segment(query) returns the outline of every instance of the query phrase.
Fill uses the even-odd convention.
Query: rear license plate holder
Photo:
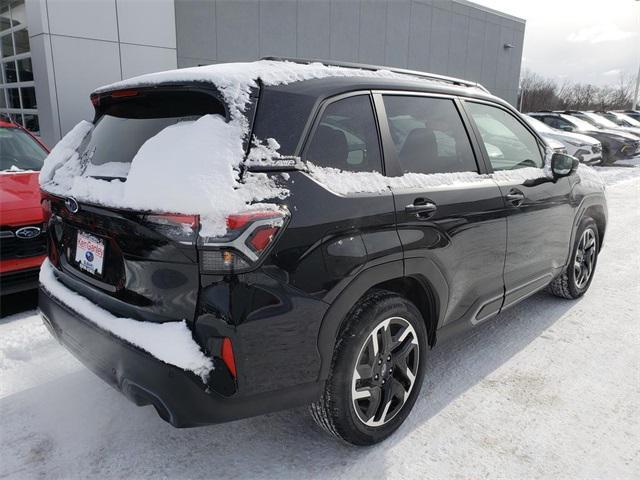
[[[81,231],[77,231],[77,237],[75,255],[75,261],[80,269],[97,276],[102,276],[104,267],[105,247],[105,243],[102,239],[88,233]]]

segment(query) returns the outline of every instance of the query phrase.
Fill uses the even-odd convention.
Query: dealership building
[[[80,120],[93,118],[89,93],[98,86],[145,73],[221,62],[254,60],[264,56],[317,58],[407,68],[454,76],[480,82],[493,93],[515,104],[517,96],[525,25],[524,20],[462,0],[0,0],[0,56],[2,75],[0,87],[0,113],[38,133],[51,146]]]

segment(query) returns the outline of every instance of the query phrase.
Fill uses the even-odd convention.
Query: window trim
[[[402,176],[404,173],[400,164],[397,158],[397,150],[390,133],[384,100],[384,95],[421,97],[434,98],[449,99],[453,102],[464,128],[472,150],[477,169],[475,173],[482,174],[489,173],[483,153],[481,149],[482,144],[479,142],[473,129],[473,125],[464,109],[458,96],[450,94],[433,93],[407,90],[373,90],[372,92],[379,116],[378,122],[381,127],[381,131],[383,144],[383,156],[388,176]]]
[[[537,142],[539,151],[542,159],[543,165],[539,168],[544,168],[546,155],[545,151],[546,145],[538,133],[529,125],[508,108],[501,104],[484,100],[463,98],[465,99],[461,99],[461,105],[469,119],[475,135],[478,139],[488,174],[494,173],[496,171],[491,164],[490,159],[480,132],[471,114],[468,110],[466,104],[469,103],[473,103],[482,104],[497,108],[505,112],[512,117],[529,132],[533,135]]]
[[[359,90],[340,94],[326,98],[314,107],[314,111],[310,116],[306,126],[301,137],[303,140],[298,146],[296,150],[296,156],[303,158],[319,125],[325,111],[331,104],[347,98],[358,96],[367,96],[371,106],[376,133],[380,158],[380,174],[386,175],[383,141],[381,137],[380,126],[376,107],[371,90]]]

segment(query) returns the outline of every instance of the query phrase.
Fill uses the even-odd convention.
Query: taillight
[[[199,216],[195,215],[171,214],[151,214],[143,216],[143,221],[156,232],[170,239],[185,245],[195,245],[200,224]]]
[[[283,209],[278,210],[252,210],[231,215],[227,217],[227,233],[222,237],[200,237],[199,242],[202,273],[218,273],[239,272],[249,270],[267,251],[283,228],[288,217],[288,212]]]
[[[43,214],[43,221],[44,225],[47,225],[51,217],[51,201],[49,197],[44,194],[43,194],[41,198],[41,203]]]
[[[234,378],[237,378],[237,373],[232,343],[230,338],[224,337],[222,344],[221,351],[221,357],[223,361],[229,370],[229,371]]]

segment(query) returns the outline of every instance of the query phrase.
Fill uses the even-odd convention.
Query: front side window
[[[466,107],[474,121],[479,131],[491,164],[494,170],[508,170],[527,167],[543,168],[543,158],[537,138],[528,130],[513,116],[504,110],[490,105],[471,102],[466,102]]]
[[[391,136],[396,149],[397,158],[404,173],[444,173],[470,171],[477,172],[477,164],[465,128],[454,103],[451,99],[414,96],[386,95],[383,97]]]
[[[319,166],[336,168],[344,171],[365,172],[381,172],[381,158],[377,128],[369,95],[357,95],[332,102],[325,108],[319,123],[314,130],[311,138],[303,154],[303,159]]]

